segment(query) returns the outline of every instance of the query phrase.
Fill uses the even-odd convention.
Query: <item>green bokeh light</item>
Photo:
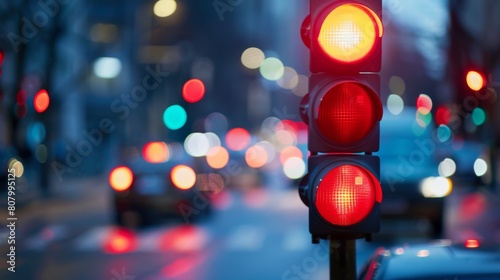
[[[186,124],[187,118],[187,114],[184,108],[179,105],[172,105],[165,110],[163,116],[163,120],[166,127],[172,130],[177,130],[181,128]]]
[[[486,114],[484,110],[480,108],[475,108],[472,113],[472,119],[473,123],[477,126],[479,126],[485,123],[486,119]]]
[[[448,126],[444,125],[440,125],[437,130],[437,139],[442,143],[444,143],[452,139],[452,132],[450,128]]]

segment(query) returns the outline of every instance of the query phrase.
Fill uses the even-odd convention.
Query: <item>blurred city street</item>
[[[310,244],[310,235],[305,225],[307,221],[307,209],[300,200],[295,190],[281,187],[270,189],[269,187],[246,192],[223,191],[214,202],[215,208],[211,216],[189,224],[179,220],[167,221],[142,229],[130,230],[112,225],[110,220],[112,215],[109,205],[110,198],[106,178],[95,178],[82,181],[70,181],[60,184],[66,189],[50,199],[40,199],[20,211],[19,217],[18,240],[22,240],[19,245],[18,264],[22,269],[12,278],[3,270],[0,276],[4,279],[208,279],[315,279],[325,279],[328,275],[328,246],[325,241],[317,245]],[[500,217],[491,213],[498,213],[498,198],[481,192],[458,192],[449,198],[446,211],[449,222],[446,229],[451,240],[463,242],[469,239],[483,240],[488,238],[500,241]],[[359,270],[377,248],[399,246],[422,243],[428,240],[425,226],[409,226],[407,221],[383,223],[382,234],[375,235],[375,241],[370,243],[360,240],[357,244],[357,265]],[[3,241],[8,231],[1,229],[0,234]],[[478,209],[478,200],[483,201]],[[471,213],[467,217],[460,213]],[[1,243],[3,249],[7,244]]]
[[[500,279],[500,29],[500,0],[98,0],[0,0],[0,280],[157,280],[164,279],[207,280],[306,279],[365,280],[452,280]]]

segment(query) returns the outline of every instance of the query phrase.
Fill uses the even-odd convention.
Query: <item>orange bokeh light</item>
[[[295,146],[286,146],[280,153],[280,160],[283,165],[288,159],[293,157],[302,158],[303,156],[302,151],[301,153],[300,149]]]
[[[191,188],[195,185],[196,181],[196,174],[192,168],[188,166],[184,165],[178,165],[173,168],[171,172],[171,180],[174,185],[178,188],[182,190],[187,190]]]
[[[113,170],[110,174],[109,178],[109,182],[112,188],[117,191],[124,191],[130,188],[131,185],[133,181],[133,173],[128,167],[122,166],[114,169]]]
[[[250,147],[246,150],[245,155],[245,160],[249,167],[254,168],[260,168],[264,166],[267,163],[268,159],[267,151],[262,146],[256,145],[251,147]]]
[[[482,89],[485,85],[485,81],[483,77],[479,72],[475,71],[470,71],[467,73],[466,80],[467,84],[469,88],[475,91],[478,91]]]
[[[43,113],[48,107],[50,103],[50,98],[47,91],[43,89],[42,89],[35,94],[34,100],[34,104],[35,110],[39,113]]]
[[[168,161],[169,157],[169,149],[166,143],[162,142],[153,142],[146,144],[143,149],[143,156],[145,160],[151,163],[162,163]]]
[[[227,147],[232,150],[239,151],[243,150],[250,144],[251,138],[250,134],[246,129],[240,128],[233,128],[235,129],[231,129],[226,135],[226,139],[225,137]]]
[[[208,165],[212,168],[216,169],[220,169],[224,168],[227,164],[229,160],[229,154],[227,150],[225,148],[221,147],[212,147],[208,152],[206,156],[206,158]]]
[[[188,102],[193,103],[200,101],[203,97],[205,93],[205,86],[203,82],[201,80],[197,79],[191,79],[184,84],[182,91],[183,98]]]

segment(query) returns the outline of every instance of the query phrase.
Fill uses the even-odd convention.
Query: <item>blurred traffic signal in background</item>
[[[34,107],[36,111],[36,112],[41,113],[45,112],[49,106],[50,102],[50,98],[48,92],[44,89],[42,89],[35,94],[34,99]]]
[[[485,87],[486,85],[486,79],[485,75],[478,71],[473,70],[469,70],[471,71],[468,71],[466,77],[466,81],[468,88],[474,91],[479,91]]]
[[[303,42],[310,48],[310,69],[309,94],[305,96],[301,103],[301,117],[308,125],[308,148],[311,153],[308,163],[308,174],[301,182],[299,192],[304,203],[309,206],[309,228],[315,243],[322,239],[346,239],[369,238],[371,233],[378,232],[380,225],[380,204],[382,200],[382,191],[379,181],[380,165],[379,158],[370,154],[379,150],[379,123],[382,118],[383,110],[379,96],[380,82],[377,72],[381,70],[381,49],[383,30],[381,18],[382,0],[366,1],[310,0],[310,15],[305,19],[301,29]]]

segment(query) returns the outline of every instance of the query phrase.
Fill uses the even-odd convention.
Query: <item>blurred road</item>
[[[117,228],[111,225],[111,211],[105,179],[94,179],[78,183],[83,190],[76,194],[67,193],[62,197],[44,201],[21,210],[17,231],[17,256],[16,273],[6,272],[7,264],[3,259],[0,265],[0,279],[103,279],[107,280],[162,279],[326,279],[328,274],[328,262],[326,244],[312,245],[307,227],[307,209],[300,201],[294,190],[259,190],[247,193],[226,192],[214,202],[215,210],[211,217],[191,225],[171,222],[139,230],[131,231]],[[457,218],[459,213],[472,202],[475,206],[482,196],[475,193],[460,195],[449,200],[448,213],[452,228],[446,230],[453,236],[462,238],[466,235],[481,237],[481,233],[470,229],[471,221]],[[387,245],[386,241],[367,243],[363,241],[358,242],[358,269],[378,246]],[[396,239],[396,243],[425,241],[419,234]],[[1,251],[6,252],[7,231],[0,229]],[[465,210],[477,216],[487,209],[471,209]],[[489,234],[494,238],[500,237],[498,232]],[[470,214],[467,218],[474,220]]]

